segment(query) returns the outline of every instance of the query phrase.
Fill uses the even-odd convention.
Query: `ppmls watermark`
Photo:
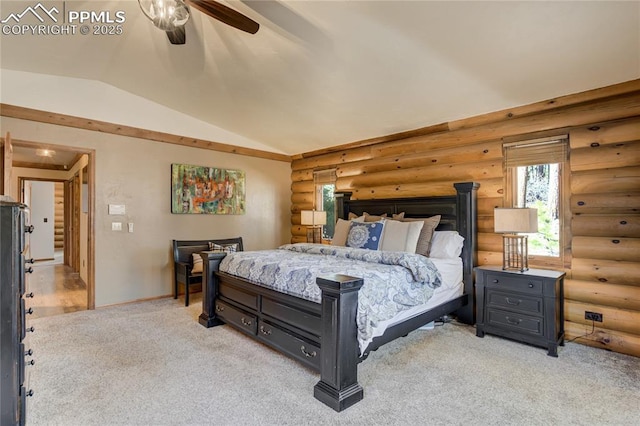
[[[111,11],[107,10],[79,10],[67,7],[69,2],[64,1],[60,2],[39,2],[34,5],[28,5],[12,12],[4,13],[0,22],[2,35],[11,36],[38,36],[61,35],[67,36],[72,35],[121,35],[123,31],[123,25],[126,20],[126,13],[122,10]],[[2,9],[7,10],[6,4],[11,2],[6,2]],[[19,5],[25,5],[21,1]]]

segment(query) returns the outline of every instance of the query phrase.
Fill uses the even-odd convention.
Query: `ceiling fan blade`
[[[259,24],[246,16],[216,1],[196,0],[188,0],[185,2],[211,17],[227,24],[233,27],[254,35],[259,29]]]
[[[186,36],[185,25],[174,28],[176,29],[166,31],[167,36],[171,44],[178,45],[185,44],[186,40]]]

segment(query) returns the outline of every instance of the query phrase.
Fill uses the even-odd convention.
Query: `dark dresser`
[[[33,363],[32,350],[25,346],[27,333],[33,331],[33,327],[27,327],[26,318],[33,311],[25,306],[25,299],[34,295],[25,293],[26,289],[25,274],[31,272],[31,268],[25,265],[34,261],[24,259],[28,239],[25,235],[34,229],[30,226],[26,226],[26,206],[13,202],[2,196],[0,200],[0,364],[0,422],[1,426],[24,425],[26,418],[26,400],[33,393],[28,387],[26,376],[26,368]]]
[[[564,344],[564,294],[563,290],[565,273],[549,270],[531,269],[523,272],[502,270],[501,266],[483,266],[475,268],[476,276],[476,320],[476,336],[481,337],[488,333],[547,348],[549,356],[557,357],[557,347]]]

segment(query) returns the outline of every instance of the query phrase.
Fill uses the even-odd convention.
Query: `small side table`
[[[550,270],[532,269],[523,272],[502,270],[501,266],[483,266],[475,268],[476,276],[476,336],[481,337],[488,333],[547,348],[549,356],[557,357],[557,346],[564,346],[564,281],[565,273]]]

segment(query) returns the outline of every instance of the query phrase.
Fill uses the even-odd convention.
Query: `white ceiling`
[[[260,23],[258,34],[246,34],[193,10],[187,26],[187,45],[175,46],[141,14],[137,1],[65,1],[66,10],[125,11],[126,17],[122,35],[1,35],[1,65],[3,72],[1,102],[48,110],[159,130],[171,122],[173,132],[189,136],[194,131],[192,123],[204,124],[197,137],[289,154],[295,154],[454,120],[640,78],[640,1],[533,1],[461,2],[405,1],[222,1]],[[13,2],[2,0],[1,20],[38,0]],[[170,112],[169,116],[149,113],[153,108],[137,107],[137,114],[126,111],[136,98]],[[109,102],[86,88],[100,85],[112,88]],[[37,86],[38,73],[57,83]],[[42,1],[45,6],[64,2]]]

